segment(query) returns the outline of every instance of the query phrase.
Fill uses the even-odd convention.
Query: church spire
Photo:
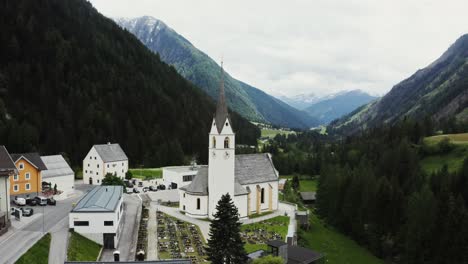
[[[223,128],[224,124],[228,117],[228,112],[225,99],[224,82],[224,76],[223,63],[221,60],[221,81],[220,86],[219,95],[215,117],[215,122],[217,127],[218,133],[222,133],[221,132]]]

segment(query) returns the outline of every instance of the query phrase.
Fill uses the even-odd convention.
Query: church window
[[[226,122],[226,126],[229,126],[228,122]]]
[[[262,188],[261,191],[261,203],[263,204],[265,199],[263,198],[265,198],[264,194],[264,190],[266,189]]]
[[[197,210],[200,210],[201,204],[200,198],[197,198]]]
[[[212,142],[212,148],[216,148],[216,139],[213,135]]]
[[[224,141],[224,148],[229,148],[229,137],[226,137]]]

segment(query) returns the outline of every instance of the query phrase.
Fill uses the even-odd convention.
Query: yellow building
[[[42,190],[42,182],[41,171],[48,169],[42,161],[38,153],[26,153],[24,154],[12,154],[11,156],[15,164],[19,174],[13,175],[10,179],[10,196],[15,197],[33,197],[39,195]]]

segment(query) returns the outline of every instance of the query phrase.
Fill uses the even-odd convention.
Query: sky
[[[275,96],[294,96],[306,94],[324,95],[345,90],[361,89],[373,95],[383,95],[399,82],[438,58],[454,42],[462,35],[468,33],[468,21],[466,13],[468,1],[463,0],[287,0],[99,0],[89,0],[97,10],[108,17],[137,17],[147,15],[160,19],[216,61],[223,59],[225,70],[236,78]]]

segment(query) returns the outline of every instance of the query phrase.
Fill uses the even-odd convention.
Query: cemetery
[[[241,236],[245,243],[245,248],[248,253],[263,249],[264,250],[268,249],[267,248],[266,242],[273,240],[279,240],[284,241],[287,234],[289,222],[289,216],[279,216],[263,221],[257,223],[249,224],[241,226]]]
[[[193,264],[202,263],[206,263],[207,259],[205,247],[205,242],[197,226],[172,217],[159,211],[156,212],[157,226],[158,251],[159,259],[171,259],[190,258]]]

